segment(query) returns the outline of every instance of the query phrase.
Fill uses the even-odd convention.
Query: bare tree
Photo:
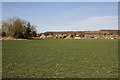
[[[26,21],[19,19],[21,18],[14,17],[13,18],[9,18],[8,20],[2,22],[2,34],[4,34],[4,36],[18,38],[23,38],[34,37],[34,36],[30,34],[34,31],[34,34],[36,32],[35,27],[29,24],[31,23]]]

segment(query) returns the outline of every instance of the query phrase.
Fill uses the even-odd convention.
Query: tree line
[[[30,22],[28,22],[17,17],[12,17],[14,18],[8,18],[7,20],[3,21],[2,22],[1,31],[2,29],[2,37],[6,37],[19,38],[25,38],[36,37],[36,30],[35,26],[31,25]]]

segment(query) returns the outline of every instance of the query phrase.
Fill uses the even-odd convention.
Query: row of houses
[[[118,31],[118,30],[115,31],[115,29],[113,33],[110,29],[111,32],[105,30],[101,31],[102,30],[98,31],[83,31],[69,32],[47,32],[39,34],[38,35],[38,36],[33,38],[37,39],[52,38],[57,38],[72,39],[120,39],[120,37],[119,33],[115,32]]]
[[[85,34],[84,37],[82,37],[79,35],[71,36],[73,35],[60,35],[62,34],[54,36],[50,34],[51,35],[46,36],[43,34],[40,36],[35,37],[33,38],[38,39],[51,38],[58,38],[71,39],[120,39],[120,36],[115,34],[111,35],[93,35]]]

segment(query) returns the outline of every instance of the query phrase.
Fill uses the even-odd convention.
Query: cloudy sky
[[[118,3],[116,2],[3,2],[2,7],[2,19],[5,20],[10,17],[12,17],[16,16],[22,19],[29,21],[34,25],[37,27],[37,31],[38,33],[42,32],[51,31],[76,31],[91,30],[89,31],[104,29],[118,29],[118,21],[117,17],[118,13]]]

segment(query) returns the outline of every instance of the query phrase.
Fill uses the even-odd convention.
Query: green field
[[[58,39],[47,39],[45,40],[25,40],[3,41],[3,45],[2,50],[3,50],[2,54],[3,64],[2,62],[3,68],[3,75],[2,73],[3,78],[117,78],[118,76],[118,40],[92,40],[94,39],[88,40],[86,39],[82,40],[78,40],[70,39],[72,40]]]

